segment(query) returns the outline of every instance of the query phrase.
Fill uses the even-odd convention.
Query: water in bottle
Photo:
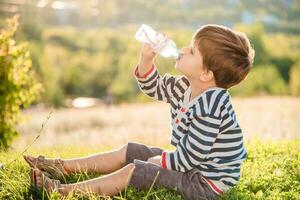
[[[163,34],[155,31],[149,26],[145,24],[142,24],[140,28],[138,30],[135,35],[135,37],[138,41],[150,44],[154,51],[164,57],[172,57],[175,59],[179,59],[181,54],[181,52],[176,46],[175,42],[170,39]]]

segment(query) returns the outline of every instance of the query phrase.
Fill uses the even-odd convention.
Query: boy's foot
[[[31,168],[30,173],[31,181],[32,185],[38,188],[43,188],[49,193],[56,191],[60,192],[62,188],[61,185],[60,181],[58,180],[51,179],[42,173],[42,171],[36,168]]]
[[[31,168],[37,168],[41,170],[50,174],[53,178],[58,179],[68,174],[64,167],[64,161],[58,158],[52,159],[47,159],[43,156],[34,157],[32,156],[25,156],[24,154],[24,157],[25,161],[29,164]]]

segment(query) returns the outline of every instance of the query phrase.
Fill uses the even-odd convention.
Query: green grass
[[[296,141],[283,141],[274,143],[272,142],[264,143],[260,141],[253,142],[246,145],[248,156],[242,167],[242,177],[239,184],[231,190],[223,195],[221,199],[295,199],[300,199],[300,140]],[[58,199],[58,195],[54,193],[49,197],[42,191],[31,187],[29,177],[29,168],[21,156],[18,160],[0,170],[0,199]],[[172,199],[178,200],[183,198],[179,194],[162,188],[156,189],[152,189],[148,191],[138,191],[133,188],[126,188],[128,189],[111,199]],[[93,149],[73,147],[49,149],[38,149],[30,150],[28,154],[38,155],[41,154],[51,157],[58,157],[69,158],[109,150],[106,148],[100,149]],[[19,152],[0,152],[0,162],[6,164],[15,158]],[[78,174],[67,178],[67,182],[75,182],[98,176],[97,174]],[[88,199],[97,199],[96,196],[90,195]],[[78,199],[78,196],[74,197],[69,196],[67,199]]]

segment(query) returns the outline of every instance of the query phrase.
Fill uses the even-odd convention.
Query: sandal
[[[28,158],[29,157],[24,155],[24,157],[25,161],[29,164],[31,168],[37,168],[49,174],[50,175],[55,179],[59,179],[65,175],[67,175],[67,171],[64,168],[64,164],[62,160],[58,158],[56,159],[50,159],[52,160],[45,159],[45,157],[40,155],[36,158],[34,158],[34,161],[33,161]]]
[[[61,184],[59,180],[51,179],[42,173],[42,171],[36,168],[31,168],[30,172],[31,182],[33,186],[40,188],[40,186],[37,186],[36,176],[37,176],[39,172],[41,175],[41,179],[42,183],[41,188],[45,189],[48,193],[50,193],[54,191],[58,191],[62,188]]]

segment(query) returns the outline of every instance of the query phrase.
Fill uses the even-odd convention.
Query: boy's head
[[[188,78],[202,81],[203,82],[212,82],[217,86],[227,89],[241,82],[247,75],[252,65],[254,57],[254,51],[246,35],[242,33],[220,25],[205,25],[198,29],[193,36],[190,46],[182,49],[183,53],[181,57],[176,64],[177,68],[185,74]]]

